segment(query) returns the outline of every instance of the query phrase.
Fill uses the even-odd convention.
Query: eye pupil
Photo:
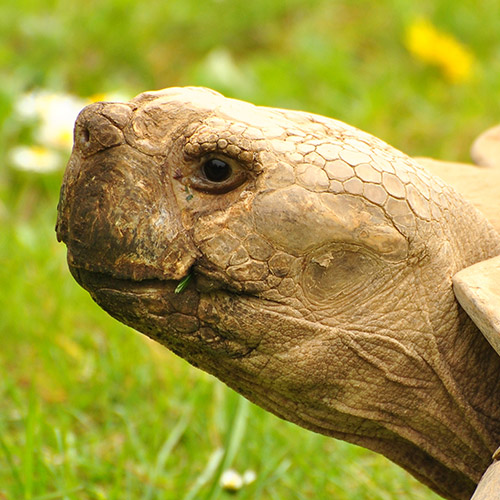
[[[222,160],[218,159],[210,159],[203,164],[202,169],[203,174],[209,181],[218,183],[226,180],[231,176],[232,170],[229,164]]]

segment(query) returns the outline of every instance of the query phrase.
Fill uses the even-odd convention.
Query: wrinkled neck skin
[[[112,316],[153,338],[194,365],[208,371],[261,407],[311,430],[358,444],[387,456],[444,497],[454,500],[468,499],[500,443],[500,359],[455,300],[451,279],[458,270],[500,253],[500,238],[483,217],[444,183],[432,177],[407,157],[376,139],[339,122],[304,113],[260,108],[227,99],[211,91],[175,89],[141,95],[130,104],[97,104],[85,109],[76,125],[74,151],[66,172],[59,206],[58,237],[68,245],[68,260],[73,275]],[[211,193],[199,169],[207,153],[230,161],[236,175],[234,183]],[[181,294],[172,293],[178,281],[189,272],[194,278]]]

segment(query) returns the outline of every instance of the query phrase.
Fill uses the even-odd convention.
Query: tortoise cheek
[[[406,259],[408,255],[408,241],[394,226],[381,208],[367,202],[358,196],[348,194],[314,193],[299,186],[292,186],[287,188],[269,191],[256,198],[253,203],[255,226],[262,236],[279,248],[295,256],[307,255],[313,249],[329,244],[354,245],[364,248],[386,260],[399,261]]]

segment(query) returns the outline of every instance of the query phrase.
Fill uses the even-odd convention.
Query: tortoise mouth
[[[75,266],[70,264],[69,268],[72,275],[79,285],[91,293],[97,290],[106,289],[140,294],[147,293],[174,293],[179,282],[178,280],[153,278],[143,279],[136,279],[125,277],[118,277],[108,273],[90,270]]]
[[[192,266],[188,271],[185,276],[180,279],[174,279],[166,277],[137,277],[126,275],[121,276],[113,273],[100,270],[91,269],[68,262],[69,269],[76,282],[91,294],[101,289],[113,290],[124,293],[141,295],[146,294],[152,295],[156,293],[163,296],[172,294],[180,298],[186,292],[186,288],[192,293],[202,294],[217,291],[222,291],[244,295],[240,290],[222,281],[215,273],[205,272],[206,270],[198,266]]]

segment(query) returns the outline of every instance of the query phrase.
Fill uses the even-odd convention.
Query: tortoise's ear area
[[[267,191],[254,200],[253,209],[255,228],[264,238],[273,242],[276,247],[285,249],[295,255],[304,255],[315,249],[328,245],[337,243],[363,247],[387,260],[400,261],[408,256],[408,242],[406,237],[399,231],[381,208],[369,203],[361,197],[345,194],[335,194],[327,192],[312,192],[300,186],[291,186],[283,189]]]
[[[493,258],[476,264],[460,271],[453,277],[453,287],[456,298],[495,350],[500,356],[500,255]]]
[[[479,166],[492,167],[496,167],[500,168],[500,125],[498,125],[485,131],[475,140],[471,148],[471,152],[470,152],[472,160]]]

